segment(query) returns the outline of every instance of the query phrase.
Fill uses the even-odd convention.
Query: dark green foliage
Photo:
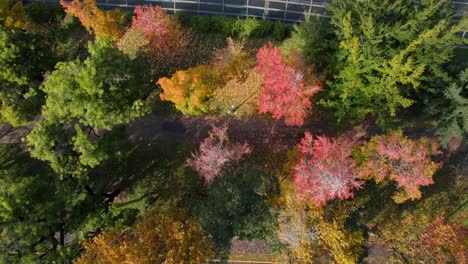
[[[300,50],[306,62],[310,64],[315,64],[320,71],[328,71],[329,74],[333,74],[333,70],[336,63],[336,52],[338,49],[338,43],[331,24],[329,20],[327,19],[316,17],[308,17],[305,21],[298,25],[294,25],[294,29],[291,35],[291,38],[287,40],[283,43],[283,48],[287,50],[292,49],[296,49]]]
[[[23,125],[33,118],[39,111],[41,97],[38,93],[38,87],[43,79],[46,70],[51,68],[52,61],[48,55],[48,48],[43,44],[43,39],[37,36],[15,30],[7,29],[0,27],[0,121],[6,122],[14,126],[18,126]]]
[[[449,80],[443,69],[444,64],[450,61],[453,51],[453,46],[461,41],[455,34],[466,20],[462,20],[460,25],[453,25],[451,11],[444,0],[432,1],[423,1],[416,9],[412,1],[375,0],[369,1],[353,1],[335,0],[329,9],[333,15],[332,20],[340,45],[340,49],[338,53],[338,67],[339,72],[335,79],[329,82],[328,99],[321,102],[321,104],[334,110],[339,121],[358,122],[367,117],[374,117],[377,123],[384,126],[394,119],[402,108],[408,108],[416,101],[420,99],[418,95],[421,91],[432,93],[442,82]]]
[[[460,72],[458,80],[450,84],[444,91],[444,97],[437,101],[435,100],[426,104],[430,106],[429,112],[438,122],[437,127],[439,140],[443,146],[447,146],[447,145],[452,137],[458,138],[458,140],[462,140],[468,131],[468,67],[464,71]]]
[[[44,163],[30,158],[28,154],[15,147],[0,147],[0,182],[1,186],[0,193],[0,262],[15,263],[50,263],[54,261],[65,261],[64,256],[73,257],[73,247],[68,247],[61,243],[59,234],[66,235],[75,232],[76,228],[82,224],[86,216],[102,205],[101,203],[92,201],[91,197],[87,196],[85,189],[72,180],[60,180]]]
[[[209,17],[197,16],[181,16],[180,18],[183,23],[196,31],[207,33],[220,33],[226,36],[233,36],[245,38],[261,38],[270,36],[275,40],[280,41],[287,37],[290,28],[286,24],[265,19],[258,19],[250,17],[244,19],[238,18],[232,18],[224,16],[213,16]]]
[[[76,18],[72,16],[68,16],[59,23],[51,27],[45,35],[46,40],[50,48],[51,53],[55,60],[64,62],[74,60],[78,58],[84,60],[89,55],[87,47],[87,44],[92,38]]]
[[[58,4],[46,3],[36,2],[32,2],[25,5],[25,9],[26,13],[31,20],[36,23],[43,24],[47,23],[52,24],[60,21],[65,17],[65,13],[62,7]]]
[[[253,168],[246,168],[235,174],[217,178],[209,185],[207,197],[196,207],[195,212],[202,226],[212,237],[218,250],[219,257],[227,259],[231,240],[235,235],[242,239],[267,239],[272,238],[276,230],[276,221],[273,215],[269,211],[269,207],[265,200],[272,197],[278,193],[278,183],[275,177],[263,173]]]

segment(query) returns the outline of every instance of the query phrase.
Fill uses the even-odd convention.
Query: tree
[[[19,31],[5,28],[0,26],[0,120],[8,123],[14,126],[20,126],[25,124],[35,116],[39,112],[41,97],[38,93],[38,88],[43,79],[43,74],[51,67],[52,62],[47,55],[49,51],[40,37]]]
[[[308,16],[305,21],[298,25],[298,24],[293,25],[293,30],[289,39],[285,40],[281,46],[282,50],[287,52],[290,50],[298,50],[301,54],[307,63],[315,65],[322,71],[327,68],[327,73],[332,74],[336,63],[336,53],[338,49],[338,45],[334,31],[332,26],[327,19],[323,19],[315,16]]]
[[[174,102],[176,108],[184,114],[189,115],[196,115],[208,112],[208,105],[209,96],[213,91],[219,82],[219,76],[214,76],[209,66],[202,65],[183,71],[178,71],[172,75],[171,79],[164,77],[158,80],[157,84],[161,87],[163,91],[160,95],[160,99]]]
[[[157,49],[161,52],[169,54],[176,52],[176,49],[180,46],[186,45],[188,43],[184,43],[185,38],[180,23],[169,16],[166,11],[158,6],[146,5],[148,6],[136,6],[134,10],[134,16],[132,22],[131,28],[141,30],[148,40],[151,47]]]
[[[90,195],[78,182],[73,179],[60,180],[54,172],[43,162],[32,158],[23,150],[14,146],[1,146],[0,152],[0,263],[49,263],[58,262],[63,263],[68,262],[73,255],[77,253],[72,242],[65,243],[64,237],[68,234],[74,233],[86,224],[86,219],[98,212],[105,206],[103,197]],[[93,224],[87,227],[92,228]]]
[[[301,155],[301,159],[295,167],[294,184],[300,198],[306,199],[318,206],[324,205],[328,200],[337,199],[347,199],[353,196],[352,190],[362,188],[364,182],[359,180],[357,165],[351,158],[352,153],[352,149],[354,145],[352,141],[346,138],[335,139],[324,136],[320,136],[315,138],[307,131],[304,137],[298,145],[298,149]]]
[[[340,49],[338,53],[338,67],[339,73],[329,83],[328,98],[321,101],[321,104],[334,110],[339,122],[350,121],[358,122],[367,117],[375,117],[378,124],[387,125],[394,119],[400,109],[410,107],[418,99],[418,95],[425,92],[432,93],[439,84],[448,78],[441,67],[451,59],[453,48],[460,40],[455,34],[467,20],[463,19],[459,25],[453,25],[452,15],[445,0],[429,1],[424,1],[415,6],[414,2],[386,0],[358,1],[335,0],[329,8],[332,14],[332,23],[336,29],[336,33],[340,42]]]
[[[464,191],[466,187],[462,164],[458,164],[458,169],[451,165],[449,171],[445,171],[440,180],[437,184],[443,184],[443,189],[440,185],[434,189],[423,199],[407,204],[403,207],[399,206],[383,206],[380,201],[379,217],[372,217],[372,221],[367,224],[371,232],[375,234],[381,245],[387,248],[387,260],[392,263],[410,262],[433,263],[463,263],[465,257],[463,255],[464,241],[462,237],[467,235],[463,222],[466,218],[466,195]],[[455,172],[460,168],[461,172]]]
[[[50,162],[53,169],[62,174],[80,175],[88,168],[94,168],[110,156],[119,153],[115,149],[117,145],[112,143],[110,132],[116,126],[126,124],[136,117],[144,115],[148,110],[147,106],[144,100],[150,91],[149,82],[145,81],[145,65],[133,61],[119,51],[107,40],[98,39],[95,43],[89,43],[89,50],[90,56],[83,62],[78,61],[64,62],[57,64],[56,69],[45,79],[42,89],[47,97],[42,114],[43,118],[27,137],[27,142],[32,156]]]
[[[200,145],[199,152],[192,153],[192,157],[187,160],[188,164],[204,179],[206,184],[210,184],[215,177],[221,176],[223,170],[228,166],[239,162],[243,156],[252,152],[247,143],[241,144],[237,143],[237,144],[230,143],[227,132],[228,127],[225,125],[221,127],[212,126],[213,127],[208,136]]]
[[[248,54],[243,48],[243,44],[238,44],[228,38],[228,46],[224,49],[219,50],[215,52],[215,61],[210,64],[193,67],[187,70],[175,72],[170,79],[165,77],[158,80],[157,84],[161,87],[163,91],[160,95],[160,99],[174,102],[176,108],[184,114],[195,115],[206,113],[209,111],[209,100],[214,91],[223,87],[227,81],[240,76],[251,67],[253,63]]]
[[[348,206],[340,207],[336,210],[324,207],[319,207],[307,200],[297,199],[298,194],[296,190],[294,182],[287,178],[281,180],[281,193],[275,203],[278,214],[278,237],[287,250],[289,263],[356,263],[363,250],[365,240],[361,232],[351,229],[345,225],[350,219]]]
[[[438,104],[436,109],[433,109],[434,115],[439,121],[438,125],[438,132],[439,140],[443,146],[446,146],[453,137],[459,140],[463,139],[468,131],[468,98],[466,92],[468,89],[468,68],[459,73],[459,80],[450,84],[444,92],[444,99]]]
[[[180,212],[148,212],[139,221],[127,230],[123,230],[105,231],[91,240],[84,243],[83,246],[86,252],[74,261],[79,264],[94,263],[153,263],[204,263],[207,258],[211,256],[212,252],[212,243],[203,231],[195,219]]]
[[[264,76],[264,86],[260,89],[259,102],[259,109],[260,113],[271,113],[275,119],[279,119],[284,118],[287,125],[298,126],[302,126],[303,122],[312,106],[309,98],[313,95],[321,90],[320,86],[316,84],[308,84],[304,83],[304,75],[293,67],[289,66],[284,62],[279,49],[268,43],[259,50],[257,54],[257,60],[258,64],[256,71]]]
[[[280,185],[281,189],[281,193],[276,202],[278,213],[278,238],[288,251],[290,261],[300,263],[312,263],[315,258],[314,253],[319,246],[319,230],[313,225],[313,221],[310,220],[315,218],[316,214],[316,210],[308,210],[307,201],[301,199],[297,199],[297,194],[294,189],[294,185],[292,181],[288,179],[282,180]]]
[[[203,200],[196,204],[194,208],[195,214],[203,228],[212,238],[215,245],[215,257],[222,260],[226,260],[229,256],[231,241],[235,236],[240,239],[255,240],[259,240],[274,239],[276,231],[276,223],[274,215],[271,211],[268,203],[268,199],[274,197],[278,191],[278,183],[277,178],[261,171],[253,167],[245,167],[235,173],[216,178],[213,181],[206,189],[207,193]]]
[[[432,161],[431,157],[440,154],[438,143],[428,138],[421,138],[418,140],[413,140],[405,137],[401,131],[395,131],[385,135],[381,135],[375,136],[361,147],[361,153],[364,159],[359,168],[359,174],[362,178],[369,179],[373,179],[378,183],[383,181],[387,178],[397,182],[399,192],[394,195],[393,199],[398,203],[402,203],[409,199],[413,200],[421,198],[420,186],[426,186],[434,183],[432,177],[436,171],[439,165]]]
[[[439,216],[432,221],[427,228],[418,234],[418,239],[412,241],[415,249],[415,253],[420,256],[425,260],[429,262],[437,259],[437,263],[448,263],[452,262],[463,263],[465,262],[465,249],[466,243],[462,242],[467,233],[467,228],[459,227],[451,223],[447,223],[444,217]]]
[[[135,59],[140,53],[145,52],[148,47],[149,43],[148,39],[147,39],[142,31],[138,29],[128,29],[119,41],[117,45],[119,49],[124,53],[128,55],[131,59]]]
[[[65,9],[65,12],[74,16],[78,18],[87,31],[94,34],[98,37],[109,37],[110,39],[115,41],[119,39],[121,34],[121,30],[119,23],[123,17],[123,16],[119,9],[115,9],[111,12],[107,12],[99,9],[95,0],[73,0],[69,2],[65,0],[61,0],[60,3]]]
[[[23,6],[22,1],[16,1],[13,5],[11,0],[0,0],[0,21],[6,28],[17,29],[27,29],[31,22],[27,16]]]

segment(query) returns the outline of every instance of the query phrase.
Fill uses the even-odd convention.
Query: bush
[[[48,23],[52,23],[60,21],[66,16],[63,9],[60,5],[56,4],[44,3],[37,2],[33,2],[25,5],[25,9],[26,13],[31,20],[36,23],[43,24]]]
[[[288,34],[289,26],[281,22],[275,22],[265,19],[259,19],[251,17],[245,18],[233,18],[225,16],[214,16],[210,17],[179,15],[179,18],[185,26],[189,26],[196,31],[206,33],[220,33],[226,36],[237,36],[245,38],[260,38],[270,36],[272,36],[274,40],[283,40]]]
[[[273,28],[273,29],[271,34],[273,39],[277,41],[281,41],[285,39],[287,36],[289,32],[290,27],[287,25],[283,23],[279,22],[275,22]]]

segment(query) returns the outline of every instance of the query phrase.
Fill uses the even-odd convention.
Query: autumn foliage
[[[132,22],[131,29],[137,29],[142,31],[148,40],[151,47],[161,50],[165,53],[175,52],[175,49],[179,46],[181,46],[185,39],[183,36],[181,25],[177,21],[170,18],[166,11],[158,6],[146,5],[148,6],[136,6],[134,10],[134,16]]]
[[[449,223],[442,217],[438,216],[433,221],[425,230],[418,234],[418,239],[413,241],[416,254],[423,257],[428,261],[437,260],[438,263],[465,263],[466,258],[465,257],[466,242],[464,239],[468,233],[466,228],[456,226],[456,225]]]
[[[4,26],[8,28],[19,29],[27,29],[31,22],[27,16],[23,6],[22,1],[17,1],[12,5],[10,4],[10,0],[0,0],[0,21]]]
[[[295,167],[294,184],[300,198],[307,199],[314,204],[319,206],[323,205],[329,200],[337,198],[343,200],[354,196],[351,190],[362,188],[364,183],[359,180],[357,165],[351,157],[352,154],[353,142],[346,138],[335,139],[324,136],[320,136],[315,138],[310,133],[306,132],[304,137],[298,145],[298,149],[301,155],[300,161]]]
[[[258,64],[256,71],[264,76],[264,86],[260,89],[259,104],[259,109],[260,113],[271,113],[275,119],[279,119],[283,118],[287,125],[296,126],[302,126],[312,106],[310,101],[310,97],[320,91],[321,87],[317,83],[310,84],[304,82],[304,73],[297,69],[287,64],[282,57],[281,50],[269,43],[258,50],[257,59]]]
[[[203,263],[212,253],[212,241],[206,236],[196,220],[183,214],[177,213],[149,213],[144,216],[143,219],[127,230],[105,231],[91,240],[84,243],[83,246],[86,252],[73,263],[82,264],[109,263],[139,263],[143,264],[158,263],[176,264],[183,263]]]
[[[118,40],[121,34],[121,29],[118,23],[122,18],[122,14],[119,9],[115,9],[109,13],[98,8],[96,0],[71,0],[73,1],[60,0],[60,4],[64,7],[66,13],[70,14],[78,18],[87,31],[99,37],[108,37],[112,40]]]
[[[387,179],[396,181],[400,191],[393,198],[397,203],[401,203],[409,199],[413,200],[421,197],[420,187],[430,185],[434,183],[432,177],[438,168],[438,164],[431,160],[431,156],[439,154],[439,144],[434,140],[427,138],[422,138],[418,140],[413,140],[403,136],[402,132],[393,132],[387,135],[379,135],[374,137],[362,147],[362,153],[365,160],[360,167],[360,176],[365,179],[374,179],[377,183]]]
[[[202,65],[183,71],[178,71],[172,75],[170,79],[165,77],[158,80],[158,83],[164,92],[160,94],[160,99],[174,102],[176,108],[184,114],[190,114],[195,115],[204,113],[208,111],[207,100],[208,102],[209,96],[213,90],[213,84],[219,83],[219,77],[213,74],[208,65]]]
[[[224,49],[216,51],[214,55],[216,60],[212,63],[207,65],[202,65],[185,70],[175,72],[171,78],[162,78],[157,81],[163,91],[160,95],[160,99],[174,102],[176,108],[184,114],[195,115],[205,113],[209,111],[209,100],[214,91],[223,87],[227,81],[240,76],[253,65],[253,61],[243,49],[242,45],[238,45],[230,39],[228,39],[228,46]]]
[[[220,176],[222,172],[229,164],[238,163],[244,155],[249,154],[251,150],[247,143],[242,144],[238,143],[230,143],[227,132],[227,126],[218,127],[214,126],[205,140],[200,144],[199,151],[192,154],[192,157],[188,159],[188,163],[205,181],[208,184],[212,182],[214,178]]]

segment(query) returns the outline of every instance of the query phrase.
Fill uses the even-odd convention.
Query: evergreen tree
[[[452,138],[463,139],[468,131],[468,68],[459,73],[459,80],[450,84],[444,91],[444,98],[441,98],[438,103],[431,103],[432,108],[430,112],[434,116],[436,120],[439,120],[437,127],[439,138],[439,140],[443,146],[446,146]]]
[[[388,124],[389,120],[394,119],[401,108],[409,108],[418,98],[416,91],[432,92],[441,82],[449,80],[443,70],[443,66],[451,59],[453,48],[460,40],[455,34],[468,20],[464,19],[457,25],[452,24],[453,17],[446,0],[430,1],[423,1],[415,6],[414,1],[404,0],[387,0],[355,1],[335,0],[329,8],[332,14],[332,23],[335,27],[340,46],[338,54],[338,73],[333,81],[329,82],[329,97],[321,102],[324,106],[334,109],[336,115],[341,122],[346,120],[359,121],[368,116],[373,116],[380,125]]]

